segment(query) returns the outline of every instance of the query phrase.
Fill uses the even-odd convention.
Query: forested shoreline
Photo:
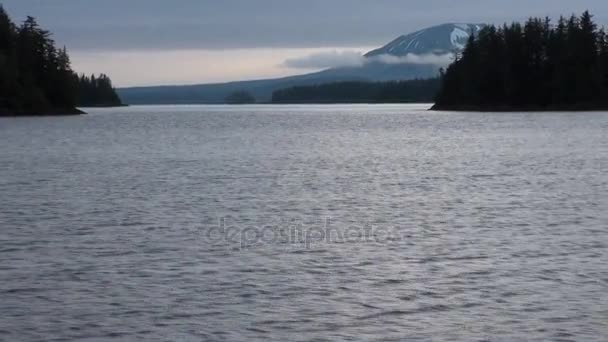
[[[28,17],[19,27],[14,23],[0,3],[0,115],[59,115],[82,114],[76,107],[83,106],[117,106],[122,104],[112,85],[110,80],[105,74],[98,77],[92,76],[79,76],[73,71],[67,49],[56,47],[50,32],[41,28],[34,17]]]
[[[104,74],[87,76],[83,74],[77,78],[78,88],[78,107],[112,107],[123,106],[122,102],[115,90],[109,77]]]
[[[549,19],[531,18],[524,25],[517,23],[502,27],[490,26],[483,29],[477,37],[472,36],[462,54],[442,75],[442,84],[433,109],[442,110],[497,111],[596,110],[608,109],[608,37],[603,29],[598,29],[589,12],[585,12],[580,17],[560,18],[555,26]]]
[[[271,102],[277,104],[308,104],[349,103],[402,103],[425,102],[432,102],[440,86],[440,80],[436,78],[434,79],[382,82],[371,82],[355,81],[337,82],[307,86],[297,86],[275,91],[273,94]]]
[[[457,55],[454,62],[438,78],[383,82],[347,81],[292,87],[273,91],[271,104],[390,103],[435,102],[434,110],[489,111],[575,111],[608,110],[608,34],[594,22],[589,11],[580,16],[562,17],[554,24],[547,18],[531,18],[525,24],[515,23],[499,27],[492,25],[484,27],[477,36],[471,35],[463,52]],[[13,115],[46,115],[83,114],[77,107],[110,107],[123,105],[108,75],[78,75],[72,68],[67,49],[57,47],[49,31],[42,29],[33,17],[28,17],[19,25],[15,24],[0,3],[0,116]],[[226,96],[225,103],[254,103],[256,98],[244,91],[236,91]]]

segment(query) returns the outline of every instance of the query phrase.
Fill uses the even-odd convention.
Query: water
[[[0,341],[118,340],[227,341],[392,341],[606,341],[608,333],[608,113],[543,113],[509,114],[442,113],[424,112],[424,106],[354,106],[141,107],[95,110],[85,117],[0,118]]]

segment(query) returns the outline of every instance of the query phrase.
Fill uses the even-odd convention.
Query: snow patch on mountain
[[[471,35],[460,26],[453,29],[450,35],[450,41],[453,47],[454,47],[461,50],[465,48],[466,44],[466,42],[469,38],[470,36]]]

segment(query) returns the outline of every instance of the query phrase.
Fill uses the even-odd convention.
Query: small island
[[[243,90],[239,90],[232,93],[228,95],[225,99],[225,104],[237,105],[250,104],[255,104],[256,100],[254,96],[248,92]]]
[[[608,110],[608,37],[603,29],[598,29],[589,12],[584,12],[581,17],[560,18],[557,25],[552,25],[549,19],[531,18],[523,25],[516,23],[500,28],[489,26],[481,30],[477,38],[471,36],[464,51],[442,75],[442,85],[432,109],[437,110],[472,111],[573,111]]]
[[[21,26],[16,26],[11,20],[4,8],[0,5],[0,116],[45,115],[72,115],[85,114],[76,107],[103,106],[118,106],[122,104],[109,78],[105,75],[98,76],[79,76],[72,70],[70,60],[66,48],[57,48],[51,37],[51,33],[41,28],[33,17],[28,17]]]

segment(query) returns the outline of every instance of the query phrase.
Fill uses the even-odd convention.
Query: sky
[[[399,36],[427,27],[449,22],[472,23],[501,23],[524,20],[531,16],[546,16],[555,17],[590,10],[599,24],[608,24],[608,0],[460,0],[192,0],[0,0],[15,21],[21,21],[28,15],[36,17],[41,25],[52,32],[58,44],[68,46],[75,71],[89,73],[107,73],[117,86],[206,83],[267,78],[305,73],[357,60],[358,55],[385,44]]]

